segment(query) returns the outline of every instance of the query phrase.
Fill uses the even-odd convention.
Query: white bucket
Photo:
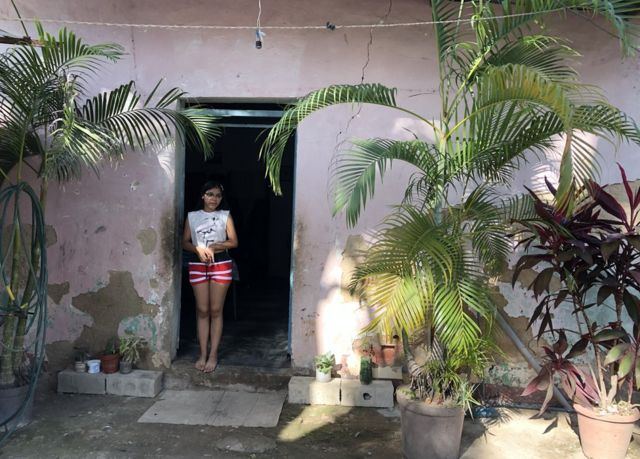
[[[94,374],[100,372],[100,360],[89,360],[85,363],[87,363],[88,369],[88,373]]]

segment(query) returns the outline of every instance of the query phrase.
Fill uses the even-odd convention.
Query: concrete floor
[[[132,398],[112,396],[58,395],[45,383],[36,398],[33,423],[13,434],[0,452],[2,458],[190,458],[203,457],[226,458],[401,458],[400,420],[397,411],[327,406],[304,406],[285,403],[278,425],[273,428],[243,428],[137,423],[140,416],[154,403],[154,399]],[[582,458],[578,437],[570,425],[572,419],[564,413],[550,413],[542,419],[530,419],[534,411],[500,409],[500,419],[465,420],[461,459],[551,458],[574,459]],[[256,375],[241,375],[236,368],[222,368],[203,385],[252,390],[248,380],[255,380]],[[263,376],[261,390],[278,390],[286,381],[285,375]],[[169,375],[168,382],[174,387],[193,386],[194,380]],[[640,458],[640,434],[629,448],[629,458]]]

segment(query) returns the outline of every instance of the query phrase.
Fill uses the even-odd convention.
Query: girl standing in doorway
[[[209,180],[202,187],[201,195],[203,209],[193,212],[189,212],[184,229],[182,245],[185,250],[197,254],[199,262],[189,262],[189,279],[193,289],[196,302],[197,327],[200,355],[195,365],[198,370],[212,373],[218,365],[217,355],[223,327],[223,308],[227,291],[232,280],[232,261],[227,250],[238,246],[238,241],[232,217],[227,210],[219,210],[224,194],[224,190],[222,184]],[[210,352],[207,354],[209,338],[211,338]]]

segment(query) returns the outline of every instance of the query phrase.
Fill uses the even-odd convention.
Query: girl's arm
[[[185,223],[182,241],[182,246],[184,250],[194,253],[197,255],[201,262],[208,263],[213,261],[213,253],[211,249],[202,247],[197,247],[192,243],[191,238],[191,233],[188,218]]]
[[[233,219],[229,213],[227,220],[226,227],[227,236],[227,240],[223,242],[215,243],[209,246],[215,253],[221,252],[230,249],[238,247],[238,240]]]

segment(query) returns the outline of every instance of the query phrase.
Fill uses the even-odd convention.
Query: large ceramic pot
[[[582,449],[585,456],[590,459],[624,459],[630,442],[635,422],[640,418],[640,411],[635,407],[634,414],[626,416],[612,415],[600,415],[592,409],[575,404],[574,408],[578,415],[578,425]]]
[[[10,418],[18,413],[29,393],[29,385],[0,389],[0,425],[3,425]],[[9,430],[25,426],[31,422],[32,414],[33,398],[28,400],[23,412],[8,423]]]
[[[396,395],[401,415],[401,427],[403,456],[408,459],[457,459],[459,455],[464,418],[464,411],[462,407],[455,407],[451,408],[438,405],[430,405],[423,402],[409,399],[402,387],[397,390]]]

